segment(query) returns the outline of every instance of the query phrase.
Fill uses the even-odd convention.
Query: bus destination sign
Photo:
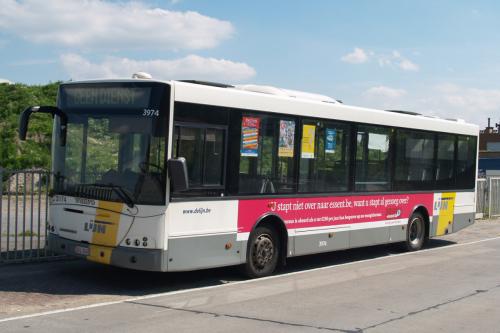
[[[143,87],[141,88],[133,87],[76,87],[67,86],[62,89],[63,100],[65,108],[93,108],[97,107],[102,108],[146,108],[149,106],[151,91],[151,87]]]

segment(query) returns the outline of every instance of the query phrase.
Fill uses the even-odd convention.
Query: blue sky
[[[160,0],[136,2],[121,1],[33,0],[20,1],[0,0],[0,80],[33,84],[61,80],[109,77],[130,77],[133,71],[144,70],[161,79],[205,79],[237,84],[254,83],[324,94],[340,99],[349,104],[388,109],[404,109],[447,118],[461,118],[485,126],[487,116],[500,123],[500,2],[490,1],[243,1]]]

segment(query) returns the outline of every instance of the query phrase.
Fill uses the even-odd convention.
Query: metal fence
[[[500,177],[489,177],[487,178],[481,178],[477,180],[476,214],[478,218],[487,217],[494,218],[500,216]]]
[[[487,179],[483,178],[479,178],[481,179],[477,179],[477,187],[476,194],[477,192],[476,201],[476,217],[478,218],[482,218],[488,216],[489,212],[488,210],[489,204],[489,195],[488,190],[489,188]]]
[[[56,257],[46,247],[48,202],[49,180],[50,182],[49,172],[42,170],[33,170],[11,171],[0,168],[0,263],[5,263],[41,260]]]
[[[489,213],[488,216],[491,218],[500,216],[500,177],[490,177],[488,178],[489,182],[489,205],[488,209]]]

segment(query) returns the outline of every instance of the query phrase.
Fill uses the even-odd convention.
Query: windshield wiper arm
[[[91,183],[89,184],[79,184],[81,185],[88,186],[92,186],[112,189],[118,196],[129,208],[132,208],[136,205],[131,197],[121,186],[112,184],[105,184]]]
[[[134,206],[135,205],[133,200],[127,192],[120,186],[114,185],[109,186],[114,190],[117,194],[126,204],[129,208],[133,208]]]

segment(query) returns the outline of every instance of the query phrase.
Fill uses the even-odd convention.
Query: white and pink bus
[[[250,277],[268,276],[289,257],[400,241],[411,251],[420,250],[428,238],[455,232],[472,224],[475,216],[475,189],[478,127],[460,120],[445,120],[407,112],[378,110],[349,106],[326,96],[255,85],[234,86],[196,81],[158,81],[150,79],[102,80],[65,83],[60,86],[56,107],[30,107],[21,115],[20,138],[25,139],[30,114],[36,111],[54,115],[52,181],[49,217],[49,247],[55,251],[85,258],[92,261],[134,269],[156,271],[182,271],[241,264]]]

